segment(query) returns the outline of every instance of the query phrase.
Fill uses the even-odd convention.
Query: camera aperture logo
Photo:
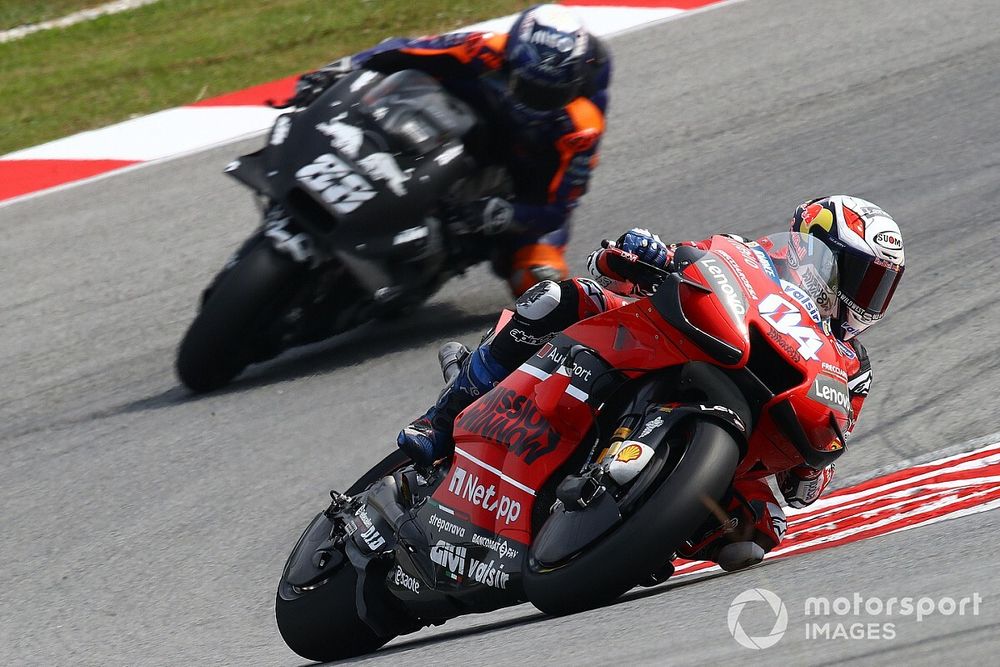
[[[824,596],[806,598],[804,605],[805,640],[894,640],[897,636],[897,623],[904,619],[919,623],[931,616],[979,616],[983,597],[977,592],[960,598],[950,597],[933,598],[929,597],[897,596],[888,597],[868,596],[855,592],[852,597],[842,596],[831,599]],[[787,609],[780,597],[767,589],[753,588],[740,593],[732,602],[728,611],[728,628],[735,641],[744,647],[757,650],[772,647],[780,641],[788,628],[789,619]],[[769,632],[756,636],[749,633],[763,631],[774,620]]]
[[[761,588],[753,588],[740,593],[732,602],[729,608],[727,620],[730,633],[739,644],[749,649],[765,649],[775,645],[783,636],[788,626],[788,612],[781,598],[771,591]],[[739,620],[748,604],[756,616],[774,617],[773,626],[768,634],[760,636],[749,636]]]

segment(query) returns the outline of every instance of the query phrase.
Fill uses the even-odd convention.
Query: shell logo
[[[627,463],[639,459],[642,455],[642,448],[636,444],[631,444],[622,449],[617,455],[615,460],[623,463]]]

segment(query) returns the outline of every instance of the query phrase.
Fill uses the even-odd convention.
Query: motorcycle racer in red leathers
[[[453,454],[452,428],[456,415],[525,361],[556,334],[579,320],[625,305],[631,297],[652,293],[661,274],[648,268],[663,269],[681,244],[707,249],[707,242],[688,242],[668,246],[645,229],[633,229],[589,256],[588,267],[594,277],[540,281],[524,293],[515,305],[513,317],[502,328],[489,332],[475,351],[461,350],[459,370],[433,407],[401,431],[396,442],[416,463],[427,466]],[[877,205],[858,198],[838,195],[806,201],[795,210],[790,231],[817,236],[835,253],[839,278],[837,294],[817,295],[817,305],[828,318],[837,344],[849,361],[848,368],[830,368],[847,379],[854,419],[846,433],[852,430],[871,385],[872,371],[867,352],[857,336],[883,317],[904,269],[903,246],[898,224]],[[779,544],[786,530],[786,517],[766,480],[757,478],[737,478],[724,501],[731,519],[723,522],[713,518],[680,555],[688,558],[715,561],[725,570],[739,569],[760,562],[766,553]],[[802,508],[817,500],[834,476],[834,465],[818,470],[804,465],[777,474],[776,484],[789,507]]]
[[[489,197],[477,201],[461,214],[463,220],[494,236],[493,269],[506,280],[515,297],[540,280],[561,280],[569,275],[563,252],[569,237],[570,216],[587,188],[591,173],[598,161],[598,146],[604,130],[611,68],[609,52],[599,39],[589,34],[572,12],[559,5],[539,5],[520,13],[508,34],[472,32],[386,40],[373,48],[335,62],[301,77],[294,96],[285,105],[305,106],[343,75],[360,68],[388,74],[405,69],[419,69],[437,78],[447,90],[477,109],[489,121],[488,143],[475,152],[506,167],[512,183],[513,198]]]

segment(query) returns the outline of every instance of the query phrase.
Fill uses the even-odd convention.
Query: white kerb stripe
[[[455,453],[471,461],[477,465],[493,473],[513,486],[528,493],[534,497],[535,491],[529,487],[503,473],[502,471],[478,459],[460,448],[456,447]]]

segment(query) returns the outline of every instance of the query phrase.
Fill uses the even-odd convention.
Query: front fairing
[[[803,463],[816,466],[827,465],[844,452],[843,434],[854,423],[847,383],[849,364],[831,333],[827,309],[817,304],[835,288],[835,263],[831,252],[810,236],[785,234],[764,238],[761,243],[744,243],[729,237],[715,236],[707,244],[707,252],[683,271],[686,277],[709,288],[710,292],[682,285],[684,311],[694,326],[738,349],[742,356],[733,366],[761,384],[760,418],[740,471],[767,474]]]
[[[391,256],[412,240],[429,236],[424,218],[452,184],[468,173],[470,165],[462,139],[478,120],[466,104],[446,94],[438,83],[423,73],[408,70],[389,76],[363,70],[344,77],[305,108],[280,116],[273,126],[264,150],[236,161],[229,173],[282,206],[299,226],[330,248],[374,258]]]

